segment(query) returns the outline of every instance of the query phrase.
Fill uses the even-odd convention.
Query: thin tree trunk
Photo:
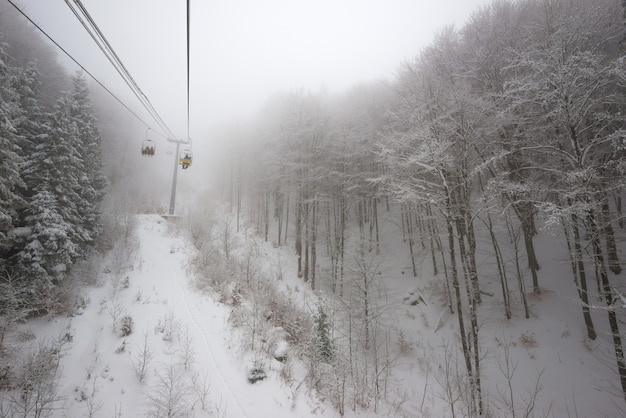
[[[541,291],[538,281],[538,275],[539,265],[534,248],[533,237],[536,233],[534,222],[534,218],[532,204],[528,202],[516,202],[512,205],[522,227],[522,231],[527,255],[528,263],[532,278],[533,288],[533,292],[540,295]]]
[[[506,219],[506,223],[510,239],[513,244],[515,257],[514,257],[517,281],[518,283],[518,289],[520,293],[521,300],[524,306],[525,318],[529,320],[530,315],[525,286],[522,270],[520,265],[519,232],[517,232],[512,219],[507,210]]]
[[[470,347],[467,340],[467,335],[465,329],[464,317],[462,303],[460,285],[458,278],[458,271],[456,261],[453,225],[453,220],[448,218],[446,220],[448,232],[448,241],[449,247],[452,282],[456,301],[457,314],[463,354],[468,375],[470,381],[473,381],[473,370]],[[470,392],[472,405],[475,405],[475,393],[472,386]]]
[[[312,204],[313,205],[312,214],[311,247],[311,286],[312,290],[315,290],[316,270],[316,250],[317,228],[317,202],[315,199]]]
[[[488,227],[497,264],[499,278],[503,295],[503,299],[505,311],[505,315],[508,320],[510,320],[512,316],[511,309],[510,296],[506,272],[502,255],[496,236],[493,230],[493,226],[491,218],[489,214],[487,214],[488,222]]]
[[[616,210],[618,218],[618,224],[620,228],[624,229],[626,225],[624,221],[624,219],[622,209],[622,199],[621,195],[618,191],[614,196],[616,206]]]
[[[269,236],[269,231],[270,217],[269,212],[270,195],[269,191],[266,191],[264,197],[265,201],[264,210],[264,224],[265,242],[268,242]]]
[[[345,248],[345,236],[346,214],[346,210],[345,197],[342,195],[340,198],[340,219],[339,260],[340,267],[339,282],[339,296],[343,298],[344,292],[344,270]]]
[[[287,195],[285,211],[284,232],[285,230],[284,239],[283,241],[286,246],[287,242],[289,221],[290,198],[291,193],[288,192]]]
[[[414,240],[413,239],[413,231],[412,220],[410,214],[410,209],[407,208],[405,212],[406,218],[407,231],[409,247],[411,259],[413,276],[415,277],[417,276],[415,259],[413,247]]]
[[[431,256],[433,268],[433,275],[436,276],[438,275],[438,267],[436,259],[435,248],[435,231],[433,225],[434,221],[432,218],[432,211],[430,205],[426,204],[426,210],[427,222],[429,238],[429,243],[431,251]]]
[[[582,306],[582,310],[588,338],[592,340],[596,340],[596,332],[590,313],[590,309],[587,286],[586,270],[584,265],[582,249],[580,238],[578,217],[573,212],[571,216],[572,224],[573,241],[574,252],[570,252],[570,257],[573,257],[573,264],[576,284]],[[568,246],[569,248],[569,235],[566,229],[565,233]]]
[[[308,194],[305,198],[305,202],[303,206],[304,236],[304,245],[305,243],[304,252],[304,259],[303,276],[304,282],[308,282],[310,277],[309,278],[310,268],[310,226],[309,211]]]
[[[302,191],[297,191],[296,209],[295,207],[296,212],[295,227],[296,228],[295,235],[295,248],[297,257],[298,265],[298,277],[302,278],[302,204],[303,206],[302,197]]]
[[[374,197],[373,200],[373,214],[372,212],[374,226],[375,230],[376,252],[377,255],[381,254],[380,253],[380,237],[379,233],[378,212],[378,198]]]
[[[615,275],[620,274],[622,270],[617,252],[617,247],[615,239],[615,235],[611,220],[608,196],[605,194],[602,198],[601,213],[602,231],[605,237],[607,256],[609,268]]]
[[[600,274],[600,279],[605,300],[606,300],[609,324],[612,336],[618,371],[624,398],[626,401],[626,363],[620,334],[618,321],[616,316],[613,291],[611,287],[607,271],[604,262],[604,258],[593,213],[589,213],[587,221],[588,222],[592,238],[593,253],[594,253],[593,259],[597,266]]]

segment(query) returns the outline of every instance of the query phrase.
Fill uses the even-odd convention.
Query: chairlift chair
[[[187,149],[185,149],[180,153],[179,162],[182,168],[182,169],[186,169],[190,167],[192,163],[192,160],[193,156],[191,150]]]
[[[149,139],[145,139],[142,144],[141,150],[141,154],[144,156],[154,156],[155,154],[156,145],[154,141]]]

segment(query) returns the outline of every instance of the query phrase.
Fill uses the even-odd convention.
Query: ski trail
[[[204,352],[207,353],[212,366],[216,370],[223,387],[226,392],[228,397],[232,399],[232,403],[241,417],[247,417],[226,379],[214,357],[207,337],[204,331],[200,325],[195,315],[190,308],[188,299],[185,288],[181,282],[179,271],[181,270],[180,266],[173,266],[174,262],[168,261],[167,265],[173,276],[177,288],[184,303],[185,310],[193,325],[202,337],[204,348]],[[156,254],[163,253],[166,258],[169,252],[164,249],[159,247],[153,239],[145,242],[149,242],[152,247],[159,251],[152,252]],[[155,232],[162,235],[162,231],[155,231],[152,228],[150,231],[146,230],[150,234]],[[166,238],[162,236],[160,238]]]

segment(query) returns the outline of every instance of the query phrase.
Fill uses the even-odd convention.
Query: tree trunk
[[[270,206],[269,208],[270,200],[270,192],[266,191],[264,195],[265,202],[264,209],[264,226],[265,242],[268,242],[269,236],[270,212]]]
[[[311,242],[311,286],[312,290],[315,290],[316,270],[316,250],[317,228],[317,203],[315,199],[312,204],[313,206],[312,211]]]
[[[417,276],[415,259],[413,247],[414,240],[413,239],[413,235],[412,216],[410,216],[410,211],[411,211],[408,207],[405,211],[405,215],[406,219],[405,220],[407,227],[407,233],[410,253],[411,259],[413,276],[415,277]]]
[[[287,243],[289,220],[290,199],[290,197],[291,193],[288,192],[285,206],[285,213],[284,230],[285,232],[283,241],[286,246]]]
[[[297,257],[298,267],[298,277],[302,278],[302,203],[302,193],[298,190],[297,194],[295,212],[296,210],[295,229],[296,227],[295,236],[295,249]]]
[[[587,220],[591,231],[593,251],[593,258],[599,272],[602,285],[603,294],[607,305],[608,318],[613,341],[614,349],[616,358],[617,366],[624,398],[626,401],[626,364],[615,308],[613,291],[611,287],[607,271],[604,262],[604,258],[593,213],[589,213]]]
[[[305,202],[303,206],[303,216],[304,226],[303,224],[304,232],[304,242],[305,246],[304,251],[304,255],[303,278],[304,282],[309,282],[310,263],[310,233],[309,204],[307,200],[309,196],[305,197]]]
[[[533,292],[536,294],[540,294],[540,287],[538,281],[538,275],[539,265],[534,248],[533,237],[536,233],[536,230],[534,222],[534,216],[532,203],[524,201],[519,202],[513,202],[512,206],[521,224],[524,241],[528,262],[528,266],[531,272],[533,287]]]
[[[606,244],[607,256],[609,268],[614,274],[618,275],[622,271],[617,251],[617,247],[615,239],[615,235],[611,220],[608,196],[605,194],[602,198],[601,212],[602,230]]]
[[[586,272],[584,264],[582,249],[580,238],[578,217],[573,213],[571,216],[572,223],[573,241],[574,252],[570,254],[574,261],[573,266],[579,295],[582,305],[583,316],[586,327],[588,339],[596,340],[596,334],[592,319],[590,314],[590,310],[588,294]],[[566,239],[569,247],[569,235],[566,230]],[[576,278],[576,273],[578,274]]]
[[[446,220],[448,232],[448,239],[452,281],[452,288],[453,286],[456,302],[457,316],[459,324],[459,332],[461,339],[462,349],[469,380],[473,382],[473,369],[471,355],[471,349],[468,343],[465,329],[463,309],[461,295],[460,284],[458,278],[458,271],[456,263],[455,246],[454,239],[453,220],[448,218]],[[475,405],[475,393],[472,387],[470,391],[472,405]]]
[[[435,248],[435,244],[436,240],[435,235],[434,221],[432,218],[432,211],[430,205],[426,204],[426,210],[427,222],[429,238],[429,243],[431,251],[431,256],[433,268],[433,275],[436,276],[438,275],[438,267],[436,259]]]

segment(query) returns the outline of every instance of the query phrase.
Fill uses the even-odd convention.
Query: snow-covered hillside
[[[168,221],[156,215],[137,216],[136,230],[138,247],[132,259],[131,268],[117,277],[105,263],[98,277],[101,286],[89,289],[81,313],[72,318],[42,319],[30,322],[21,329],[21,335],[37,335],[36,339],[22,343],[23,350],[36,350],[42,342],[63,341],[58,388],[51,416],[137,417],[142,416],[247,417],[338,416],[330,408],[287,386],[270,373],[266,380],[252,384],[247,382],[248,364],[237,355],[235,338],[227,329],[228,310],[210,298],[191,289],[187,264],[194,251],[188,241],[169,232]],[[132,332],[126,336],[122,335],[126,318],[132,318]],[[108,257],[107,262],[116,263]]]
[[[76,316],[37,319],[21,326],[11,347],[22,351],[22,358],[59,359],[41,347],[58,347],[60,356],[57,380],[40,387],[41,402],[30,402],[50,417],[128,417],[151,416],[217,417],[338,417],[340,413],[308,387],[307,372],[299,362],[288,383],[281,377],[284,364],[274,359],[267,367],[267,379],[251,384],[248,379],[255,356],[243,342],[244,338],[229,319],[232,307],[216,300],[216,294],[198,291],[193,285],[194,270],[189,266],[197,252],[182,228],[173,228],[174,222],[153,214],[135,217],[135,244],[126,245],[124,257],[117,249],[104,257],[96,279],[98,285],[84,290],[84,301]],[[536,242],[542,258],[543,294],[531,297],[531,319],[524,318],[518,305],[511,321],[505,320],[500,303],[490,304],[488,296],[481,311],[482,376],[488,404],[486,416],[541,416],[614,417],[622,414],[609,337],[604,328],[596,342],[586,341],[574,288],[566,282],[565,250],[556,247],[550,234],[543,232]],[[380,319],[387,333],[385,393],[385,401],[370,400],[369,406],[347,404],[345,416],[384,416],[429,417],[450,416],[450,404],[460,397],[463,385],[459,379],[462,361],[456,351],[456,321],[439,298],[441,292],[429,278],[429,262],[418,264],[419,278],[412,277],[402,241],[387,223],[379,270],[381,279]],[[311,308],[317,297],[296,276],[295,259],[288,247],[277,248],[256,238],[251,230],[244,227],[233,245],[243,248],[252,241],[259,247],[261,269],[280,265],[281,277],[278,286],[283,295]],[[17,411],[28,403],[16,393],[4,398],[3,412]],[[341,307],[334,306],[336,340],[340,341],[344,334]],[[598,325],[603,324],[601,308],[593,311]]]

